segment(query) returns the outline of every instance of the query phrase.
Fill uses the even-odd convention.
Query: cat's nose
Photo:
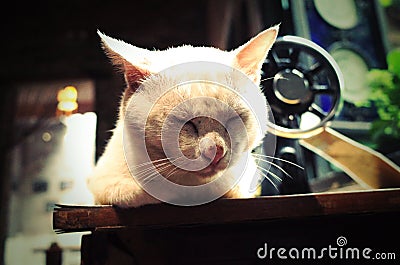
[[[220,141],[223,139],[212,139],[215,137],[203,137],[200,142],[200,149],[201,155],[211,161],[211,164],[216,165],[225,155],[226,151],[223,145],[223,142]]]
[[[211,163],[214,165],[218,164],[218,163],[225,155],[225,154],[224,150],[222,146],[217,145],[215,147],[216,149],[215,153],[214,158],[213,158]]]

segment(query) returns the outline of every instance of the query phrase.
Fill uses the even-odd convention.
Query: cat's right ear
[[[261,68],[264,61],[267,56],[269,51],[273,45],[277,37],[279,29],[279,25],[278,25],[263,31],[243,45],[235,50],[234,49],[235,57],[236,61],[235,62],[236,66],[246,74],[258,84],[260,82]]]
[[[109,57],[114,65],[118,67],[123,71],[128,88],[133,92],[134,92],[147,77],[151,75],[149,68],[150,63],[148,59],[150,51],[128,44],[123,41],[112,38],[102,33],[98,30],[97,32],[101,39],[103,48],[108,57]]]

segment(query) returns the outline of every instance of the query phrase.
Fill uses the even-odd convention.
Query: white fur
[[[126,113],[121,113],[115,129],[103,155],[99,160],[92,177],[88,181],[88,185],[94,196],[97,203],[104,204],[113,204],[125,207],[135,207],[146,204],[160,202],[146,193],[134,180],[131,174],[139,174],[139,170],[129,169],[126,163],[127,151],[129,156],[133,158],[133,163],[139,165],[147,161],[143,148],[140,143],[150,108],[159,97],[175,86],[187,80],[215,80],[219,85],[213,83],[200,85],[185,84],[175,89],[176,96],[172,95],[173,100],[177,101],[191,98],[195,92],[197,97],[202,95],[214,97],[232,107],[244,105],[240,101],[252,101],[249,105],[254,106],[250,111],[253,117],[258,119],[260,123],[253,126],[251,139],[244,140],[248,135],[237,127],[234,122],[229,123],[230,117],[224,109],[225,104],[209,104],[206,109],[202,100],[195,101],[185,111],[194,115],[215,116],[235,132],[232,136],[232,154],[233,162],[228,171],[232,174],[237,171],[234,167],[244,167],[241,158],[243,153],[249,154],[252,149],[260,143],[266,131],[267,118],[265,97],[257,87],[260,77],[254,78],[254,83],[242,74],[231,70],[231,68],[241,64],[237,61],[240,54],[240,49],[245,49],[245,56],[255,56],[254,60],[263,61],[270,47],[258,49],[260,54],[250,54],[245,45],[237,50],[229,52],[209,47],[201,47],[183,46],[162,51],[151,51],[133,46],[122,41],[111,38],[99,32],[105,46],[129,62],[133,65],[143,68],[154,74],[143,82],[140,88],[130,99]],[[233,196],[240,197],[246,197],[251,196],[249,189],[250,183],[256,172],[256,164],[251,158],[245,172],[246,176],[242,178]],[[200,61],[215,62],[213,69],[208,68],[206,64],[181,64]],[[237,94],[221,93],[221,86],[232,88]],[[124,130],[129,127],[138,133],[130,133],[128,137],[124,137]],[[270,29],[273,40],[276,38],[277,28]],[[267,31],[258,34],[264,38]],[[245,61],[253,62],[251,58],[246,57]],[[258,73],[260,68],[253,71]],[[258,63],[254,65],[262,65]]]

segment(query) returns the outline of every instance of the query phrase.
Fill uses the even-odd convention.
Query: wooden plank
[[[388,212],[400,212],[400,189],[386,189],[384,190],[375,190],[351,192],[310,194],[299,195],[272,196],[249,199],[221,199],[208,204],[194,207],[182,207],[165,204],[149,205],[137,208],[123,209],[110,206],[71,206],[61,205],[53,211],[53,228],[58,232],[91,231],[103,228],[138,227],[158,227],[219,224],[251,222],[282,218],[288,219],[293,218],[317,216]]]
[[[325,128],[322,132],[312,137],[300,140],[300,144],[319,155],[336,166],[343,170],[358,183],[365,188],[369,189],[390,188],[395,188],[400,187],[400,168],[395,164],[381,154],[367,147],[362,145],[347,137],[329,128]]]

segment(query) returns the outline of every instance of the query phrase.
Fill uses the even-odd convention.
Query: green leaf
[[[368,72],[367,77],[367,81],[370,87],[374,90],[379,90],[383,89],[384,90],[388,89],[392,89],[394,85],[393,82],[393,74],[390,72],[386,70],[376,69],[372,69]]]
[[[373,122],[370,132],[374,142],[377,142],[379,146],[388,142],[387,139],[391,139],[391,141],[400,143],[400,49],[397,49],[390,52],[387,57],[388,68],[387,70],[375,69],[371,69],[368,74],[367,77],[368,84],[371,89],[370,97],[369,98],[375,105],[380,119]]]
[[[391,6],[393,1],[391,0],[379,0],[380,3],[383,7],[387,7]]]
[[[396,49],[391,51],[390,51],[387,56],[388,70],[399,77],[400,77],[400,49]]]

